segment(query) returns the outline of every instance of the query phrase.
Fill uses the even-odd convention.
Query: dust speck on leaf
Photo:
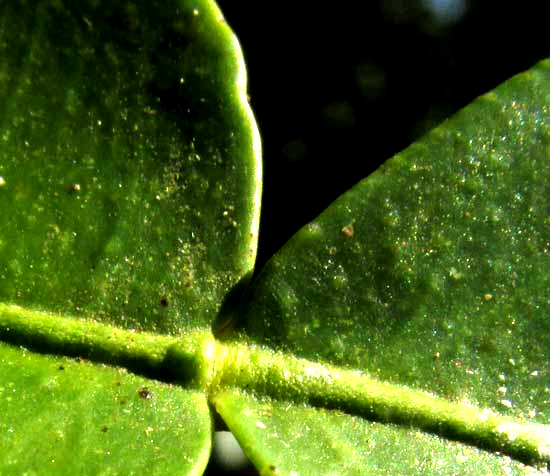
[[[138,391],[138,395],[143,399],[151,399],[153,395],[152,394],[147,387],[141,387]]]
[[[353,237],[354,233],[354,228],[352,224],[344,226],[341,230],[341,232],[344,237],[349,238]]]

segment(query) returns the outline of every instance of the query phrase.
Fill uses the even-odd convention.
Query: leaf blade
[[[454,371],[469,378],[463,367],[481,363],[467,357],[466,350],[440,347],[455,336],[475,348],[475,354],[491,358],[492,351],[507,352],[506,331],[501,342],[480,343],[452,327],[454,317],[459,322],[469,321],[466,315],[485,316],[487,325],[523,301],[532,319],[501,322],[501,326],[525,326],[514,335],[526,333],[525,354],[533,366],[522,379],[530,379],[546,370],[546,333],[536,332],[535,326],[548,326],[545,317],[548,303],[544,298],[547,287],[546,217],[548,213],[546,176],[550,173],[545,155],[548,145],[547,114],[542,105],[548,93],[548,61],[532,72],[514,79],[499,89],[504,105],[497,105],[492,95],[482,98],[417,144],[386,163],[382,168],[339,199],[315,221],[303,228],[270,263],[255,284],[253,300],[257,299],[248,312],[247,331],[253,338],[276,347],[289,348],[301,356],[369,370],[389,379],[400,372],[399,366],[408,359],[409,370],[401,369],[401,383],[414,382],[413,366],[428,368],[430,372]],[[481,178],[487,179],[497,165],[484,164],[486,171],[468,170],[470,157],[492,162],[489,152],[481,157],[484,133],[493,141],[484,145],[487,150],[496,145],[503,133],[488,127],[480,133],[479,121],[485,113],[491,123],[507,123],[507,114],[491,119],[491,108],[506,109],[515,101],[520,110],[507,110],[513,119],[534,131],[532,139],[520,133],[515,143],[527,145],[516,160],[517,167],[506,168],[493,182],[502,181],[501,189],[489,183],[485,190],[477,185],[475,200],[463,201],[472,209],[455,207]],[[459,126],[464,125],[480,141],[471,157],[465,149],[471,139]],[[455,358],[464,357],[464,363],[441,368],[444,351]],[[418,340],[423,342],[421,361],[415,362],[415,355],[405,351]],[[408,326],[416,316],[425,325],[415,334]],[[517,264],[516,274],[506,272],[506,258]],[[463,187],[460,175],[468,172],[466,190],[455,194],[456,188]],[[467,296],[468,310],[460,309],[459,292]],[[483,250],[477,270],[473,262],[478,246]],[[492,210],[491,197],[484,196],[495,191],[498,210]],[[444,151],[456,149],[455,155],[430,153],[442,147]],[[523,98],[533,113],[522,110]],[[505,290],[515,285],[515,292],[507,296]],[[499,355],[509,368],[514,366],[504,356]],[[510,156],[495,148],[491,154]],[[471,331],[483,335],[473,322]],[[442,394],[454,393],[442,385]],[[513,199],[519,188],[525,194]],[[433,301],[434,313],[428,314]]]
[[[214,401],[217,410],[239,441],[244,451],[262,475],[285,474],[297,474],[326,475],[335,474],[360,475],[364,474],[383,475],[391,474],[400,475],[420,474],[427,475],[457,474],[472,475],[486,474],[499,475],[527,475],[544,474],[534,468],[502,456],[402,426],[380,424],[341,413],[288,402],[255,397],[238,390],[229,389],[215,396]]]
[[[125,375],[120,386],[143,386],[164,400],[148,412],[121,415],[117,405],[102,402],[114,394],[110,384],[120,370],[61,357],[40,355],[2,343],[0,373],[24,399],[1,413],[0,426],[4,429],[19,419],[16,441],[2,438],[0,464],[8,471],[27,472],[39,464],[56,473],[47,451],[68,471],[94,474],[100,470],[118,474],[144,470],[158,474],[202,474],[210,452],[211,424],[202,375],[190,375],[193,388],[201,385],[201,391],[184,389],[154,380],[166,378],[187,385],[186,341],[198,353],[226,294],[249,277],[255,260],[261,188],[261,155],[258,132],[246,96],[246,73],[240,46],[214,1],[129,2],[115,5],[95,1],[73,2],[43,1],[0,6],[0,130],[0,337],[7,342],[26,345],[39,352],[64,354],[124,367],[154,379]],[[65,389],[44,389],[25,376],[42,372],[45,379],[56,380],[58,360],[73,368],[73,381],[62,378]],[[75,446],[70,451],[48,425],[55,415],[70,432]],[[109,410],[119,425],[116,439],[108,431],[96,433],[99,413],[109,419]],[[97,454],[106,449],[105,440],[116,447],[113,460],[99,468]],[[44,404],[35,422],[20,416],[33,414],[33,394]],[[28,449],[39,442],[44,452],[30,459]],[[12,373],[12,362],[19,361],[23,372],[19,378]],[[189,442],[185,428],[195,428],[200,436]],[[153,438],[166,446],[160,451],[152,443]],[[87,431],[74,431],[80,425],[94,427]],[[191,357],[193,371],[202,366]],[[137,430],[140,444],[133,442]]]
[[[58,6],[46,1],[31,7],[5,6],[2,16],[6,41],[0,54],[6,59],[0,89],[4,91],[1,201],[3,209],[18,213],[2,213],[3,246],[2,300],[74,315],[90,315],[119,325],[176,334],[188,327],[209,326],[228,291],[251,272],[255,255],[259,207],[260,165],[256,128],[243,97],[245,87],[242,57],[236,41],[213,2],[174,2],[170,5],[139,2],[130,7],[114,6],[98,10],[94,2]],[[27,52],[14,58],[14,50]]]
[[[0,343],[0,362],[3,380],[0,396],[3,409],[0,421],[1,473],[17,474],[30,471],[34,474],[98,474],[131,474],[143,471],[153,474],[164,474],[167,470],[172,474],[202,474],[209,457],[211,441],[211,417],[205,396],[199,391],[185,390],[179,387],[150,380],[130,374],[123,370],[63,357],[41,355]],[[188,428],[194,428],[194,438],[188,438]]]
[[[527,423],[550,423],[545,407],[548,392],[549,302],[546,298],[548,287],[548,179],[550,62],[545,60],[528,72],[518,75],[478,100],[381,167],[377,172],[347,192],[311,223],[298,232],[266,266],[253,285],[252,296],[243,329],[250,340],[315,361],[362,369],[376,378],[435,393],[439,397],[500,413]]]

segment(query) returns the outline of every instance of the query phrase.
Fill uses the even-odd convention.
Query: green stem
[[[199,387],[212,396],[231,385],[276,399],[307,403],[316,407],[333,408],[374,420],[414,427],[489,450],[503,453],[529,464],[550,464],[550,426],[524,424],[507,419],[495,413],[442,399],[422,391],[373,379],[363,373],[315,363],[261,347],[239,343],[225,344],[215,341],[209,332],[199,331],[178,338],[154,334],[134,332],[87,320],[71,319],[0,303],[0,340],[27,346],[37,351],[82,357],[114,365],[123,366],[134,372],[158,379],[176,381],[182,385]]]

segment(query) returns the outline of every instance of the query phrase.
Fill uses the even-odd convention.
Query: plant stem
[[[125,367],[131,371],[161,380],[177,381],[181,385],[201,388],[211,396],[228,387],[233,386],[270,398],[305,403],[318,407],[337,409],[373,420],[414,427],[488,450],[501,452],[528,464],[550,464],[550,426],[524,424],[507,419],[489,410],[482,410],[443,399],[419,390],[374,379],[363,373],[316,363],[262,347],[237,342],[223,343],[215,341],[210,332],[201,330],[177,337],[137,332],[121,329],[89,320],[73,319],[0,303],[0,340],[27,346],[35,351],[73,356]]]

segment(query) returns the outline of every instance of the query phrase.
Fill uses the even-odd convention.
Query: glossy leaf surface
[[[402,426],[382,424],[334,411],[313,408],[289,402],[266,399],[258,399],[241,391],[229,389],[214,398],[216,408],[241,443],[243,448],[262,475],[295,474],[327,475],[331,474],[360,475],[404,475],[408,474],[437,475],[457,474],[468,475],[533,475],[539,473],[535,469],[505,457]]]
[[[548,299],[550,258],[548,183],[550,177],[548,113],[548,96],[550,89],[550,64],[547,60],[525,74],[518,75],[465,108],[421,140],[387,162],[379,170],[338,199],[322,215],[299,231],[267,265],[254,287],[245,328],[253,340],[314,360],[367,370],[374,377],[433,392],[439,396],[531,422],[550,423],[548,404],[550,396],[550,303]]]
[[[235,40],[216,6],[209,2],[134,2],[113,5],[102,2],[45,2],[4,4],[0,12],[1,43],[0,90],[1,109],[0,186],[0,298],[5,302],[111,322],[124,327],[177,334],[192,326],[209,326],[227,292],[251,271],[255,255],[259,189],[259,159],[254,127],[245,102],[242,58]]]
[[[522,422],[550,423],[547,409],[550,390],[548,299],[548,128],[549,63],[515,78],[475,103],[398,156],[344,196],[301,232],[270,262],[252,289],[246,322],[248,336],[239,342],[216,343],[208,331],[226,297],[251,274],[256,247],[260,178],[258,138],[246,101],[244,71],[238,45],[213,2],[130,2],[113,6],[93,0],[84,3],[43,1],[0,6],[0,339],[0,456],[0,472],[107,474],[201,474],[210,451],[211,421],[207,398],[214,404],[263,474],[363,474],[410,474],[421,467],[425,474],[533,474],[538,470],[493,453],[408,428],[405,416],[419,408],[412,405],[397,419],[399,427],[298,403],[302,394],[329,408],[332,375],[342,379],[334,400],[352,412],[358,408],[342,367],[367,370],[369,387],[382,391],[373,402],[406,394],[389,391],[390,382],[432,392],[440,398],[502,413]],[[529,450],[549,460],[545,435]],[[177,386],[129,373],[133,371],[178,382]],[[250,338],[283,352],[246,344]],[[253,398],[251,388],[269,395]],[[315,362],[329,362],[340,367],[323,367]]]
[[[0,474],[7,474],[201,474],[208,460],[211,441],[211,423],[208,405],[202,393],[138,377],[124,370],[62,357],[41,355],[0,343],[0,367],[2,371],[0,390],[2,413],[0,420]]]
[[[48,1],[4,3],[0,8],[0,309],[18,320],[16,338],[10,326],[0,328],[0,336],[9,343],[0,345],[0,474],[201,474],[208,460],[211,438],[211,420],[205,394],[133,375],[124,369],[86,362],[87,352],[76,359],[38,354],[11,344],[26,341],[41,351],[64,353],[69,348],[59,344],[67,334],[45,318],[40,336],[25,328],[28,316],[40,317],[39,310],[67,320],[83,320],[76,332],[79,342],[68,354],[74,355],[86,347],[86,324],[101,322],[133,331],[114,334],[128,337],[128,350],[134,345],[133,330],[147,351],[141,352],[146,369],[160,363],[142,331],[183,338],[192,330],[208,331],[227,293],[250,274],[255,259],[261,178],[258,134],[246,100],[246,77],[239,45],[213,1],[175,1],[165,2]],[[110,345],[109,326],[102,327],[103,351],[113,348],[114,356],[102,355],[99,360],[118,366],[116,345]]]

